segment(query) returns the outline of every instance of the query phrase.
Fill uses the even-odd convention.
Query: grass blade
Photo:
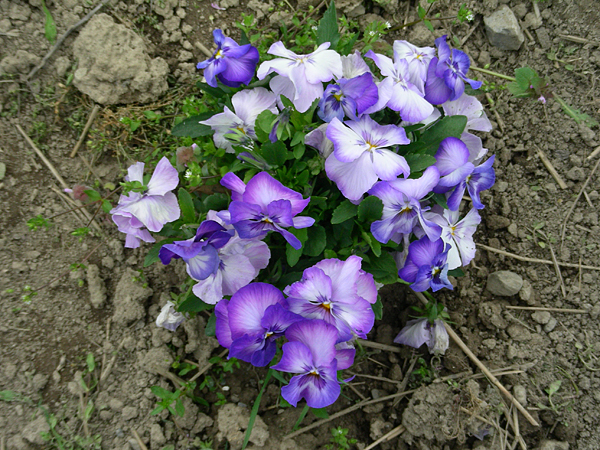
[[[247,428],[242,447],[243,450],[247,447],[258,411],[263,394],[272,375],[273,371],[274,370],[270,369],[269,370],[258,395],[255,400],[251,411],[249,423]]]

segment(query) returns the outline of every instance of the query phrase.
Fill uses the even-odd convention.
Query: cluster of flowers
[[[448,47],[445,36],[436,40],[436,48],[419,48],[405,41],[394,42],[394,59],[369,51],[366,55],[379,69],[380,75],[373,74],[359,52],[343,57],[323,43],[312,54],[298,55],[286,49],[281,42],[273,44],[268,52],[277,57],[258,66],[259,54],[253,46],[238,44],[215,29],[217,49],[212,58],[199,64],[209,85],[217,87],[217,80],[232,88],[250,83],[255,74],[261,80],[274,73],[269,82],[270,90],[262,87],[238,91],[231,98],[231,108],[200,123],[212,127],[215,145],[233,153],[240,146],[249,151],[237,157],[250,158],[256,137],[255,122],[260,113],[267,110],[278,116],[269,137],[275,143],[290,118],[290,109],[281,98],[289,99],[297,112],[304,113],[318,100],[317,114],[324,123],[306,135],[305,143],[317,149],[324,159],[325,173],[349,201],[358,203],[367,195],[377,196],[383,204],[383,216],[371,224],[372,235],[381,243],[395,242],[401,249],[395,256],[400,276],[416,291],[452,289],[447,272],[470,262],[476,252],[472,237],[480,218],[480,193],[494,184],[493,157],[482,163],[487,150],[471,131],[491,131],[491,125],[477,99],[464,93],[466,82],[476,89],[481,83],[465,77],[470,65],[467,54]],[[220,183],[232,192],[228,210],[210,211],[192,238],[163,245],[158,254],[164,265],[181,258],[194,282],[193,293],[206,303],[215,305],[217,339],[237,358],[257,366],[267,366],[276,354],[276,338],[286,336],[282,359],[272,369],[298,374],[282,390],[283,397],[294,406],[303,397],[315,409],[332,404],[341,393],[336,371],[352,366],[354,356],[353,339],[366,337],[373,326],[377,288],[372,275],[361,269],[362,258],[353,255],[345,260],[326,259],[305,270],[301,279],[282,290],[266,283],[251,283],[269,263],[271,253],[263,238],[270,232],[279,233],[296,250],[303,245],[290,230],[311,227],[316,220],[300,215],[311,199],[285,186],[265,171],[255,175],[246,184],[233,173],[227,173]],[[117,207],[111,212],[119,230],[127,234],[126,247],[138,247],[140,241],[155,242],[149,231],[157,232],[167,223],[178,219],[180,212],[173,190],[178,184],[177,172],[164,157],[145,186],[142,162],[130,167],[126,180],[137,187],[122,196]],[[386,108],[398,113],[403,125],[434,123],[442,114],[467,116],[467,124],[460,138],[444,138],[435,156],[436,162],[416,177],[402,153],[402,146],[412,143],[401,125],[380,125],[369,116]],[[396,342],[419,346],[426,342],[435,353],[444,351],[443,322],[412,321],[396,338]],[[173,330],[186,318],[168,303],[156,323]],[[459,209],[465,190],[470,195],[473,207],[461,220]],[[431,203],[431,193],[445,195],[448,209]]]

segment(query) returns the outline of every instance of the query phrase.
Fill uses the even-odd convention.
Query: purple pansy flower
[[[281,336],[291,324],[303,320],[303,318],[286,310],[287,304],[281,291],[272,285],[264,283],[253,283],[243,287],[234,294],[230,300],[223,300],[218,303],[215,309],[216,317],[216,335],[221,345],[230,349],[229,357],[234,357],[250,363],[256,366],[265,366],[274,358],[277,348],[276,339]]]
[[[336,77],[342,77],[342,63],[339,53],[328,49],[331,43],[327,42],[322,44],[313,53],[306,55],[299,55],[289,50],[280,41],[271,45],[267,53],[280,57],[262,63],[257,72],[257,77],[262,80],[270,73],[275,72],[282,76],[287,78],[293,83],[295,90],[294,98],[290,98],[299,112],[306,112],[310,107],[313,101],[323,95],[323,82],[327,82]]]
[[[437,185],[432,191],[436,193],[444,193],[456,186],[467,178],[472,172],[474,168],[473,164],[468,161],[470,153],[468,148],[460,139],[453,137],[446,137],[440,144],[435,156],[436,160],[435,167],[437,167],[440,173],[440,179]]]
[[[159,315],[156,320],[156,324],[158,327],[162,327],[170,331],[175,331],[182,322],[186,320],[186,316],[182,313],[175,310],[175,306],[173,302],[167,300],[167,303],[163,306]]]
[[[409,320],[406,325],[395,338],[393,342],[409,346],[419,349],[423,344],[427,344],[431,354],[439,355],[443,355],[449,346],[449,337],[446,329],[443,320],[437,319],[432,323],[426,318]]]
[[[482,86],[482,81],[477,81],[470,79],[466,76],[470,66],[470,60],[467,54],[457,49],[450,49],[446,41],[446,35],[435,40],[436,47],[438,48],[438,56],[432,59],[429,66],[427,80],[425,86],[425,98],[431,103],[437,105],[441,104],[449,100],[455,100],[461,97],[464,91],[464,83],[468,82],[474,90]]]
[[[226,175],[226,180],[221,182],[225,187],[234,186],[236,199],[230,203],[228,212],[219,213],[219,217],[232,225],[242,239],[248,239],[265,236],[270,230],[280,233],[293,248],[300,249],[302,244],[293,234],[285,229],[290,227],[297,228],[307,228],[314,224],[315,219],[305,216],[297,216],[308,204],[311,198],[303,199],[301,194],[286,187],[266,172],[260,172],[251,179],[241,192],[243,182],[234,175]]]
[[[313,147],[318,150],[322,158],[327,159],[334,149],[333,144],[326,136],[326,131],[329,123],[324,123],[315,129],[306,134],[304,142],[305,144]]]
[[[371,304],[376,302],[377,290],[372,276],[361,270],[362,259],[357,256],[350,256],[345,262],[337,259],[328,259],[321,261],[314,266],[305,270],[301,280],[285,288],[284,293],[288,296],[289,310],[309,319],[321,319],[337,328],[339,335],[338,341],[347,341],[356,336],[366,338],[374,323],[374,315]]]
[[[338,363],[335,346],[338,335],[336,328],[320,320],[304,320],[293,324],[289,327],[285,334],[289,341],[283,345],[283,354],[280,362],[271,368],[275,370],[298,374],[291,379],[288,385],[282,388],[281,393],[284,399],[294,407],[304,397],[308,406],[314,408],[320,408],[328,406],[334,403],[340,395],[341,388],[337,378]]]
[[[405,145],[410,143],[403,128],[393,125],[380,125],[367,115],[363,115],[358,121],[347,121],[343,123],[335,117],[328,125],[326,135],[333,142],[334,153],[326,160],[325,167],[328,177],[335,182],[345,197],[353,201],[358,201],[379,179],[388,180],[396,179],[402,173],[406,178],[410,173],[410,168],[404,157],[387,148],[397,145]]]
[[[495,172],[493,168],[493,164],[495,160],[495,154],[483,163],[473,169],[473,170],[464,180],[459,183],[452,193],[448,196],[447,201],[449,209],[455,211],[459,206],[466,189],[471,197],[472,205],[477,209],[483,209],[484,206],[480,199],[480,193],[492,187],[495,182]]]
[[[157,232],[161,230],[166,223],[176,221],[180,216],[180,210],[176,196],[171,191],[176,188],[179,182],[178,172],[170,163],[165,156],[159,162],[143,193],[131,191],[126,195],[121,195],[117,206],[110,211],[114,222],[120,231],[127,234],[125,248],[138,248],[141,240],[148,242],[156,242],[148,231]],[[128,168],[128,174],[125,178],[126,181],[144,183],[143,177],[144,163],[138,162]]]
[[[424,213],[427,218],[440,226],[442,230],[441,237],[444,243],[450,246],[447,257],[448,267],[450,271],[458,267],[465,266],[474,258],[476,251],[476,247],[472,237],[481,221],[481,217],[475,208],[471,209],[463,219],[459,220],[459,212],[441,208],[437,205],[433,207],[431,212]]]
[[[255,70],[259,59],[259,54],[257,49],[249,44],[240,46],[233,39],[224,36],[220,29],[214,29],[213,34],[214,40],[217,45],[217,49],[211,58],[197,64],[197,69],[204,69],[204,74],[207,84],[213,87],[217,87],[217,78],[224,84],[231,87],[238,87],[242,84],[249,84],[254,75]]]
[[[417,292],[422,292],[431,287],[434,292],[443,288],[454,289],[448,278],[448,269],[447,258],[448,250],[442,240],[431,241],[426,235],[420,239],[411,243],[409,247],[409,253],[405,265],[399,272],[399,277],[411,284],[411,288]]]
[[[191,278],[197,281],[204,280],[212,274],[216,273],[219,265],[218,249],[224,246],[229,240],[233,233],[227,230],[215,221],[206,220],[198,228],[195,236],[185,241],[176,241],[170,244],[166,244],[162,246],[159,252],[159,257],[164,265],[169,264],[172,259],[183,259],[186,264],[186,269]]]
[[[361,75],[351,79],[340,78],[336,83],[328,85],[319,103],[317,114],[324,122],[329,122],[335,117],[342,121],[345,115],[354,120],[358,120],[358,116],[378,101],[378,89],[374,82],[371,73],[365,73]]]
[[[376,106],[366,111],[368,113],[374,112],[386,106],[395,111],[398,111],[402,119],[411,122],[418,122],[430,116],[434,108],[424,97],[424,93],[410,81],[409,64],[407,60],[394,58],[394,61],[388,57],[380,54],[376,54],[371,49],[365,56],[371,58],[380,69],[381,75],[385,77],[378,85],[379,95],[379,100]]]
[[[215,114],[210,118],[199,123],[210,126],[215,132],[213,138],[216,146],[225,149],[230,153],[234,153],[231,138],[235,138],[241,146],[250,142],[256,138],[254,127],[256,119],[261,112],[268,110],[276,114],[278,111],[275,105],[276,99],[276,95],[264,88],[259,87],[252,89],[240,91],[233,95],[231,99],[234,110],[233,112],[225,105],[223,113]]]
[[[471,130],[484,132],[488,132],[492,130],[492,125],[486,115],[482,104],[477,98],[463,93],[457,100],[445,102],[442,106],[444,112],[447,116],[462,115],[467,117],[467,123],[463,132],[460,138],[470,150],[469,162],[477,164],[488,151],[483,146],[481,138],[469,132]]]
[[[423,93],[424,91],[424,84],[427,78],[427,72],[431,60],[435,55],[435,49],[430,47],[419,48],[405,40],[396,40],[393,45],[394,60],[406,60],[408,64],[409,81],[413,84]]]
[[[371,73],[369,66],[367,64],[362,57],[361,53],[357,49],[355,52],[346,56],[341,56],[342,66],[342,77],[348,79],[354,78],[367,73]]]
[[[221,300],[224,295],[233,295],[241,288],[249,284],[258,275],[259,271],[267,267],[271,254],[268,245],[257,238],[253,239],[240,239],[236,232],[225,245],[218,249],[219,264],[216,271],[203,280],[199,281],[193,288],[194,294],[207,304],[215,304]],[[222,221],[215,211],[209,211],[206,218],[218,222]],[[222,224],[228,229],[233,227]]]
[[[421,200],[431,192],[432,188],[436,186],[439,180],[439,171],[436,167],[430,165],[419,179],[399,179],[388,182],[378,182],[368,193],[381,199],[384,206],[381,220],[374,221],[371,226],[372,235],[380,242],[387,243],[390,239],[399,244],[403,237],[409,235],[417,225],[421,225],[427,235],[434,240],[439,238],[441,231],[437,225],[424,217],[423,212],[430,208],[421,205]]]

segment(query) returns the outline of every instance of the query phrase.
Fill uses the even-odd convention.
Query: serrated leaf
[[[562,382],[561,380],[557,380],[553,382],[552,382],[546,390],[546,391],[550,397],[551,396],[559,390],[561,386]]]
[[[409,155],[428,155],[433,157],[437,152],[442,141],[448,137],[454,137],[459,138],[464,130],[467,122],[466,116],[457,115],[453,116],[446,116],[437,121],[435,124],[423,131],[422,138],[416,142],[400,147],[401,153],[405,158],[413,158]]]
[[[102,203],[102,209],[104,212],[108,214],[113,208],[113,207],[110,201],[106,200],[103,200]]]
[[[196,219],[196,214],[193,200],[191,195],[185,188],[180,188],[178,191],[178,199],[183,221],[186,223],[194,223]]]
[[[334,51],[340,38],[340,35],[338,27],[336,10],[334,1],[331,0],[328,8],[319,22],[319,25],[316,32],[317,45],[320,45],[326,42],[331,42],[329,49]]]
[[[219,211],[225,209],[227,209],[229,198],[225,193],[215,193],[206,197],[203,201],[204,206],[208,212],[210,210]]]
[[[363,238],[367,243],[373,252],[375,256],[379,257],[381,254],[381,246],[380,242],[375,239],[372,235],[372,234],[365,231],[364,230],[361,234]]]
[[[374,276],[375,281],[382,282],[391,280],[392,276],[395,280],[398,275],[398,270],[393,256],[389,252],[384,252],[378,257],[370,257],[370,261],[363,264],[363,269]]]
[[[326,238],[326,233],[325,229],[321,226],[317,225],[313,225],[307,229],[307,241],[303,244],[304,248],[303,253],[311,257],[316,257],[320,255],[325,248],[327,243]]]
[[[365,198],[360,204],[358,208],[358,220],[365,222],[370,222],[380,220],[382,215],[383,207],[383,203],[381,199],[372,195]]]
[[[272,166],[282,166],[287,159],[288,151],[286,145],[281,141],[277,141],[273,143],[269,142],[262,145],[260,152],[264,158],[266,162]]]
[[[206,120],[213,116],[214,112],[209,112],[198,115],[189,117],[178,124],[171,130],[171,135],[179,137],[187,137],[194,138],[202,136],[208,136],[213,134],[212,128],[198,122]]]
[[[336,224],[340,224],[351,218],[355,217],[358,213],[358,206],[353,204],[349,200],[345,200],[337,207],[336,207],[332,215],[331,223],[335,225]]]

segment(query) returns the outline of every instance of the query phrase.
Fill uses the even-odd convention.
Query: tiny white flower
[[[385,22],[385,28],[387,29],[391,28],[391,23],[389,22]]]
[[[190,179],[191,178],[193,174],[192,174],[191,170],[187,169],[184,175],[184,176],[186,179]]]
[[[159,315],[156,320],[156,325],[167,329],[171,331],[175,331],[180,324],[186,319],[185,315],[180,312],[177,312],[174,307],[174,302],[168,301],[163,307]]]

